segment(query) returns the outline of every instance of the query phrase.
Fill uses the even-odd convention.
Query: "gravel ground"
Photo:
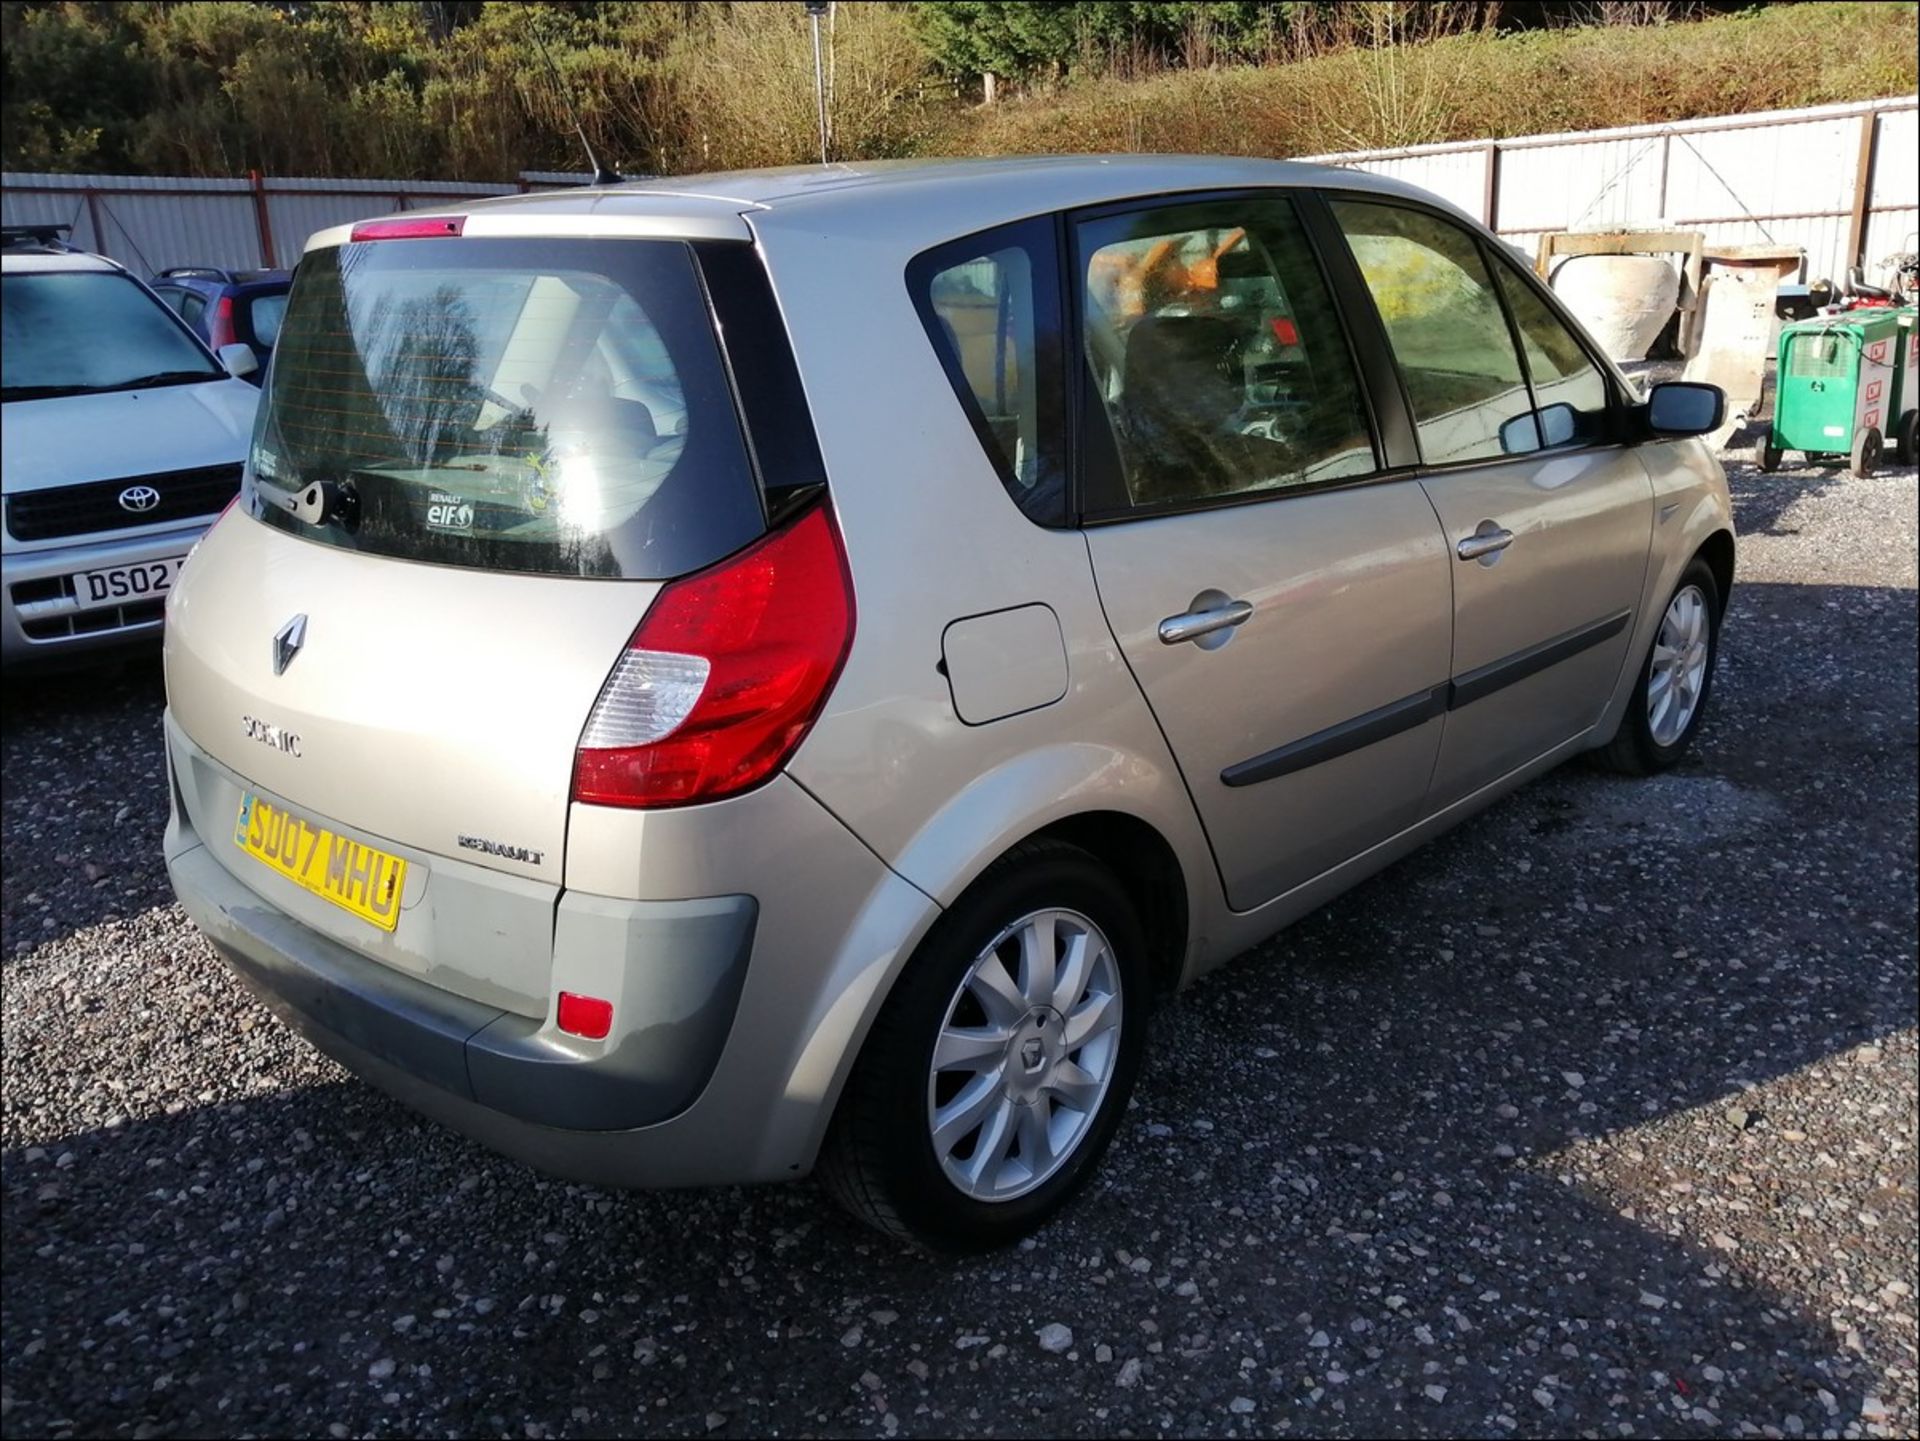
[[[1653,783],[1559,771],[1211,978],[1159,1016],[1135,1107],[1094,1191],[1034,1246],[963,1265],[935,1264],[861,1232],[812,1187],[615,1195],[550,1181],[431,1127],[313,1054],[249,1001],[170,902],[158,854],[164,811],[155,674],[11,686],[4,741],[4,1298],[0,1305],[5,1434],[1011,1434],[1911,1435],[1920,1428],[1916,1383],[1916,475],[1735,474],[1743,557],[1714,709],[1691,759]]]

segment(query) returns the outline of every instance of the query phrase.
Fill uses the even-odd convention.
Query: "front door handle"
[[[1198,640],[1203,637],[1239,626],[1252,616],[1254,607],[1249,601],[1234,599],[1207,609],[1194,610],[1166,618],[1159,623],[1158,634],[1162,644],[1171,645]]]
[[[1456,554],[1463,561],[1479,560],[1500,553],[1512,543],[1514,535],[1511,531],[1495,526],[1490,522],[1483,522],[1474,534],[1459,541]]]

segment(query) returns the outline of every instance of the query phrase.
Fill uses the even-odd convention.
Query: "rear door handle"
[[[1196,640],[1213,633],[1239,626],[1252,616],[1254,607],[1249,601],[1235,599],[1210,609],[1191,611],[1163,619],[1159,624],[1158,634],[1162,644],[1173,645]]]
[[[1513,542],[1514,534],[1506,529],[1492,526],[1490,522],[1484,522],[1474,534],[1459,541],[1456,554],[1463,561],[1478,560],[1501,552]]]

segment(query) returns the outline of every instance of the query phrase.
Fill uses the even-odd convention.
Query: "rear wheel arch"
[[[1151,824],[1125,812],[1101,811],[1072,815],[1052,822],[1021,841],[1058,840],[1087,852],[1116,875],[1132,900],[1148,943],[1155,996],[1168,996],[1178,988],[1184,972],[1191,922],[1186,877],[1171,843]]]

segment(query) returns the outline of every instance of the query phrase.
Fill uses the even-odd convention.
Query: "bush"
[[[1414,46],[1352,49],[1286,65],[1172,72],[1141,80],[1078,80],[973,112],[952,138],[959,150],[976,155],[1062,151],[1200,152],[1281,156],[1637,124],[1913,93],[1916,83],[1916,5],[1909,3],[1788,5],[1691,24],[1651,28],[1576,28],[1497,36],[1482,27]]]
[[[1459,0],[1417,5],[1381,1],[1095,0],[1067,7],[1013,0],[962,0],[920,7],[840,0],[826,29],[835,157],[1133,150],[1283,155],[1627,124],[1908,93],[1916,87],[1916,4],[1788,4],[1696,23],[1500,31],[1500,25],[1555,23],[1572,13],[1650,22],[1676,12],[1638,0],[1600,0],[1575,8]],[[0,8],[0,147],[7,169],[356,176],[512,181],[522,169],[581,170],[568,93],[600,157],[634,174],[807,162],[818,157],[811,47],[801,5],[700,0],[653,4],[334,0],[300,4],[10,1]],[[1025,77],[1025,92],[994,105],[969,104],[959,93],[989,64]]]

